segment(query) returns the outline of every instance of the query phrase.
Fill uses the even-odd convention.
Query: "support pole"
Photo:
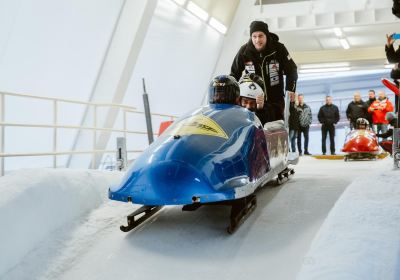
[[[144,78],[142,79],[143,83],[143,96],[144,108],[146,120],[146,122],[148,137],[149,144],[150,144],[154,141],[152,124],[150,108],[148,96],[146,89],[145,83],[145,79]]]

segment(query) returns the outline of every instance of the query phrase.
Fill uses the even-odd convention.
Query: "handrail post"
[[[0,93],[0,121],[3,123],[5,120],[5,97],[3,93]],[[5,150],[5,129],[4,125],[1,125],[0,148],[1,155],[2,154],[4,154]],[[0,176],[4,176],[5,170],[5,160],[3,156],[1,156],[0,164],[1,164],[0,172]]]
[[[96,163],[96,153],[97,135],[97,105],[93,105],[93,129],[94,127],[93,134],[93,148],[92,161],[91,168],[94,169],[95,169]]]
[[[127,136],[127,127],[126,122],[127,124],[127,119],[126,110],[124,109],[122,109],[123,113],[123,124],[124,136],[125,140]]]
[[[56,155],[58,148],[57,138],[58,136],[58,131],[57,127],[58,123],[58,104],[57,100],[54,100],[53,103],[53,126],[54,124],[53,133],[53,154],[54,152],[53,159],[53,168],[57,168],[57,155]]]

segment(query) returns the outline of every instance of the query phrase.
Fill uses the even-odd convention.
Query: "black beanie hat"
[[[266,35],[268,35],[269,34],[268,25],[265,23],[261,21],[253,21],[250,25],[250,37],[252,33],[258,31],[262,32]]]

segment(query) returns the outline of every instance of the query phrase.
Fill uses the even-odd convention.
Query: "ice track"
[[[352,162],[317,160],[307,157],[302,157],[294,176],[290,181],[278,187],[268,186],[258,192],[258,207],[233,236],[226,233],[230,208],[222,206],[203,207],[193,212],[182,212],[180,207],[166,207],[143,226],[127,234],[119,231],[119,225],[125,223],[125,218],[136,206],[106,200],[101,206],[93,210],[82,218],[68,224],[68,226],[55,231],[22,259],[20,263],[0,276],[1,279],[158,279],[294,279],[303,263],[308,261],[305,256],[313,239],[331,208],[347,186],[357,177],[367,175],[373,169],[388,162],[381,161],[371,162]]]

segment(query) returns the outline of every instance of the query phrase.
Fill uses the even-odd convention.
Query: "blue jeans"
[[[297,134],[297,130],[291,129],[289,131],[289,139],[291,148],[291,152],[296,152],[296,142]]]
[[[306,153],[310,152],[308,151],[309,135],[309,126],[305,127],[300,127],[300,129],[298,131],[297,142],[299,153],[302,153],[302,132],[304,135],[304,152]]]

